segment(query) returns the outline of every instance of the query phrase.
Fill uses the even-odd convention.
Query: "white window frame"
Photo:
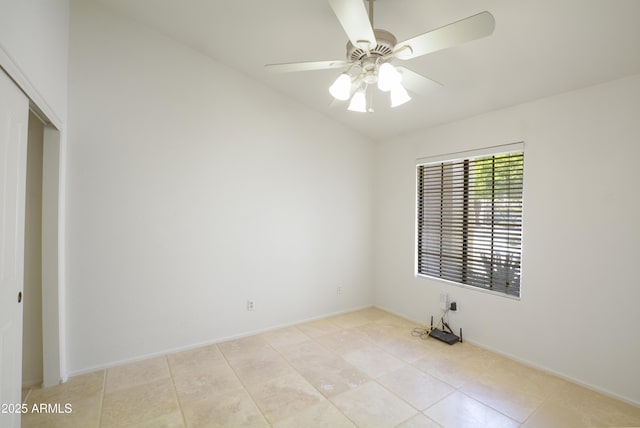
[[[524,142],[520,142],[510,144],[495,146],[474,150],[467,151],[420,158],[416,160],[415,192],[414,193],[416,199],[414,236],[415,240],[414,257],[414,275],[417,277],[426,278],[460,287],[511,299],[518,300],[522,300],[522,270],[524,231],[524,217],[525,201],[524,178],[523,179],[522,202],[522,234],[520,246],[520,255],[521,259],[519,296],[517,296],[498,291],[454,281],[434,276],[427,275],[419,272],[419,238],[418,234],[420,221],[419,214],[420,207],[419,194],[420,179],[419,174],[419,167],[422,166],[473,159],[481,157],[500,155],[519,152],[525,153],[525,146]]]

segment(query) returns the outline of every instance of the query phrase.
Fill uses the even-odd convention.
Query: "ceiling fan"
[[[411,99],[406,89],[416,93],[424,93],[439,84],[403,66],[394,66],[390,63],[395,59],[407,60],[491,35],[494,31],[495,21],[491,13],[485,11],[398,43],[393,34],[385,30],[373,28],[373,0],[368,0],[369,12],[362,0],[327,0],[348,37],[346,59],[276,64],[267,64],[265,69],[275,72],[293,72],[342,68],[347,67],[328,90],[336,100],[350,100],[348,110],[362,112],[372,112],[371,96],[367,97],[367,93],[376,83],[379,90],[390,93],[391,108],[402,105]]]

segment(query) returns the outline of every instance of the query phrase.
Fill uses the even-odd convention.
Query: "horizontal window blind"
[[[417,273],[520,297],[522,222],[522,204],[524,153],[518,152],[440,162],[418,166],[417,249]]]

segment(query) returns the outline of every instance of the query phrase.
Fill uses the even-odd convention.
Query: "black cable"
[[[448,323],[448,316],[449,310],[448,308],[442,312],[440,318],[440,322],[435,326],[432,325],[427,328],[414,328],[411,333],[413,337],[420,337],[421,339],[425,339],[429,338],[432,330],[437,329],[443,331],[447,331],[452,334],[455,334],[451,328]]]
[[[445,319],[442,319],[443,329],[444,331],[445,327],[450,333],[454,334],[451,328],[448,323],[443,320]]]
[[[411,331],[412,336],[419,337],[422,339],[426,339],[429,337],[430,329],[426,328],[427,329],[419,328],[415,328]]]

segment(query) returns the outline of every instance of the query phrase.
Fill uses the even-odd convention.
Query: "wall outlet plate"
[[[440,293],[440,303],[439,305],[441,310],[447,310],[448,308],[448,294],[446,293]]]
[[[254,311],[255,309],[255,301],[252,299],[248,299],[247,302],[247,311]]]

